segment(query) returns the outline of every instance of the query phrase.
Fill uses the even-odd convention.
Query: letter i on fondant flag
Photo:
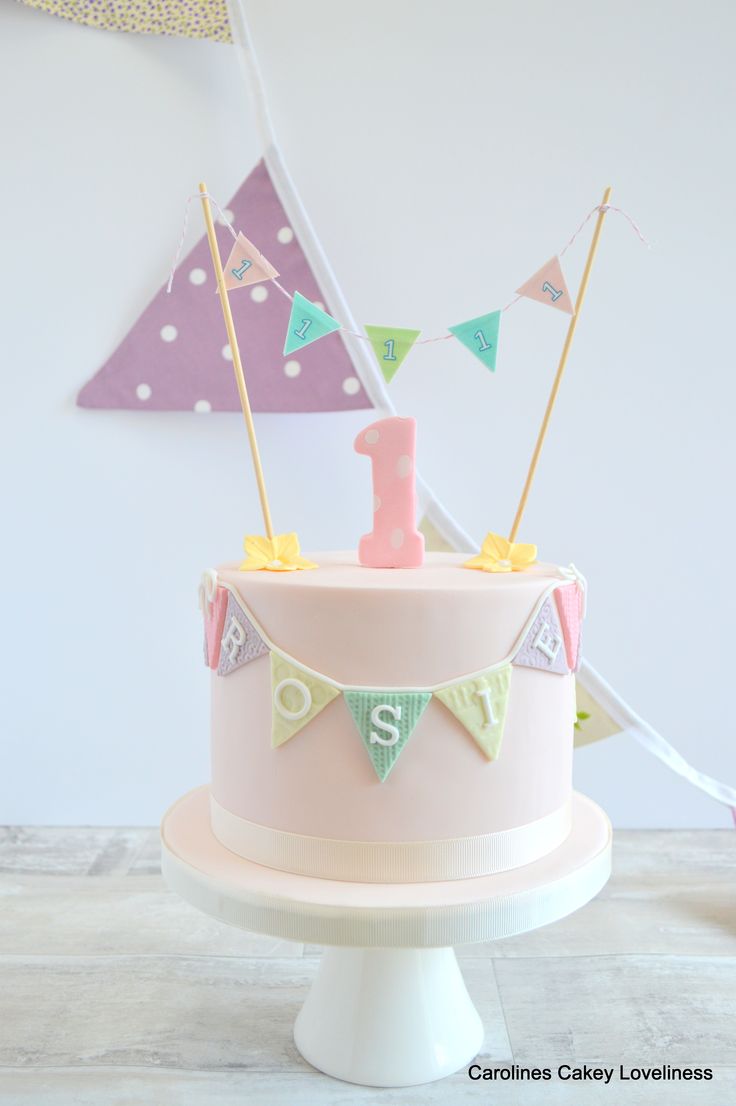
[[[251,242],[242,233],[238,233],[236,241],[231,251],[224,269],[225,287],[230,290],[277,278],[279,273]]]
[[[428,704],[431,699],[431,693],[415,692],[382,692],[352,690],[344,692],[345,699],[377,775],[382,782],[387,778]]]
[[[572,315],[574,314],[573,304],[563,275],[559,258],[555,256],[517,290],[518,295],[535,300]]]
[[[491,670],[463,682],[454,684],[435,692],[435,696],[446,706],[471,735],[489,760],[496,760],[499,756],[505,725],[512,669],[508,663],[501,668]]]
[[[316,717],[328,704],[340,694],[337,689],[288,661],[273,651],[271,657],[272,735],[272,746],[275,748],[285,743]]]
[[[299,292],[295,292],[283,350],[284,356],[288,355],[335,331],[340,329],[340,324],[320,308],[306,299]]]
[[[484,315],[449,327],[450,332],[491,371],[495,371],[498,346],[501,312],[495,311]]]
[[[391,381],[419,336],[420,330],[365,325],[365,330],[372,346],[382,372],[387,382]]]

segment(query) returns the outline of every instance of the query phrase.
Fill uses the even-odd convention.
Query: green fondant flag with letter
[[[417,330],[402,328],[394,328],[366,325],[365,330],[372,346],[384,377],[387,382],[391,381],[421,332]]]
[[[453,684],[434,693],[436,697],[450,710],[472,736],[487,758],[493,760],[498,758],[502,741],[506,717],[512,666],[508,664],[500,668],[492,669],[465,681]]]
[[[448,327],[451,333],[491,371],[495,371],[498,346],[501,312],[497,310],[488,314]]]
[[[378,691],[346,690],[344,696],[377,775],[381,781],[385,781],[432,697],[430,693],[401,691]]]
[[[276,748],[287,741],[321,712],[340,693],[337,689],[272,652],[271,657],[272,735],[272,746]]]
[[[285,356],[339,329],[341,325],[324,311],[299,293],[295,292],[283,351]]]

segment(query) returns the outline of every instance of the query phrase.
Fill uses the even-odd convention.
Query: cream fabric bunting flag
[[[285,743],[310,722],[340,693],[337,689],[288,661],[273,651],[271,657],[272,735],[272,746],[275,748]]]
[[[498,758],[502,742],[507,710],[512,667],[508,664],[500,668],[489,670],[473,678],[442,689],[433,693],[455,716],[472,736],[487,758],[492,761]]]
[[[623,727],[614,721],[589,692],[576,679],[576,719],[574,733],[574,746],[578,747],[594,743],[624,731]]]

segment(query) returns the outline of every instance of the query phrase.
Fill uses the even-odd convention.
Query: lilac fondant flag
[[[543,604],[517,653],[512,660],[512,664],[536,668],[564,675],[569,671],[566,661],[563,635],[556,608],[549,596]]]
[[[224,676],[245,664],[267,653],[269,648],[262,639],[233,596],[229,594],[227,610],[223,626],[218,668],[218,675]]]
[[[122,408],[139,410],[240,411],[231,360],[207,242],[204,235],[177,269],[171,295],[162,287],[104,366],[80,391],[78,405],[89,408]],[[341,339],[337,332],[284,360],[282,349],[291,307],[289,300],[270,282],[256,284],[230,299],[252,406],[255,411],[292,412],[354,409],[371,407]],[[298,288],[307,299],[330,310],[277,197],[265,164],[260,161],[228,205],[234,227],[249,237],[280,273],[280,283],[291,292]],[[221,255],[227,257],[234,242],[227,228],[217,228]]]

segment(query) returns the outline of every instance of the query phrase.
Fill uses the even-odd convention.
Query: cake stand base
[[[211,832],[208,787],[202,787],[184,796],[169,809],[162,822],[162,871],[169,886],[194,906],[224,922],[259,933],[333,947],[327,951],[294,1029],[295,1043],[306,1060],[328,1074],[347,1081],[374,1086],[404,1086],[433,1081],[468,1065],[480,1048],[484,1031],[462,980],[452,946],[519,934],[557,920],[586,904],[603,887],[610,873],[611,829],[606,815],[593,802],[578,794],[573,795],[571,834],[558,849],[530,865],[492,876],[435,883],[367,884],[319,879],[277,871],[244,860],[221,845]]]
[[[316,1068],[336,1078],[359,1084],[386,1087],[408,1086],[437,1080],[468,1065],[480,1050],[484,1035],[482,1022],[468,994],[453,949],[369,949],[331,948],[325,952],[315,979],[294,1027],[294,1041],[301,1055]]]

